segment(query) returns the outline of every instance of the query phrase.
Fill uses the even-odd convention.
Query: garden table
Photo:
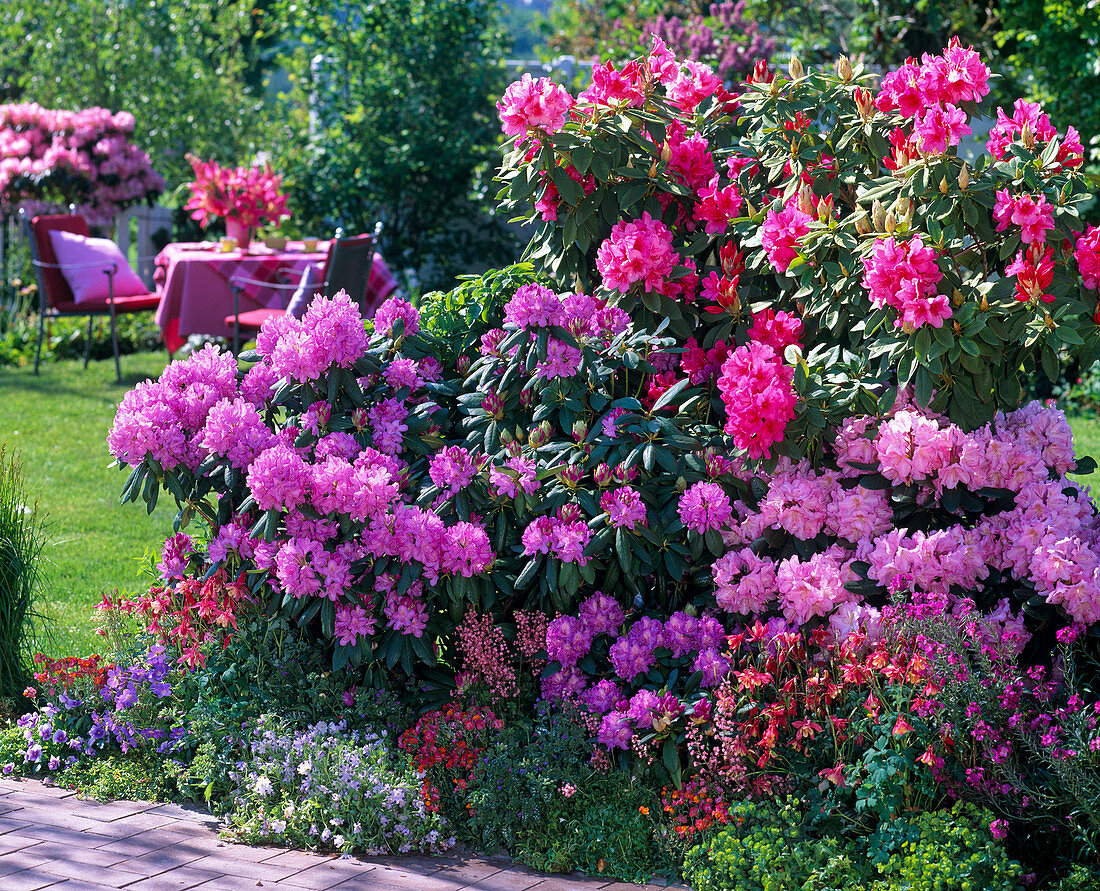
[[[325,262],[327,242],[310,252],[305,251],[301,243],[289,242],[285,250],[277,251],[254,245],[248,250],[220,251],[218,243],[175,243],[167,245],[156,258],[154,277],[164,294],[155,318],[167,347],[173,353],[185,343],[191,334],[200,334],[228,338],[233,336],[232,328],[225,325],[226,316],[233,314],[234,303],[230,282],[237,278],[270,283],[272,288],[246,283],[241,294],[241,311],[265,308],[285,308],[293,291],[284,285],[299,279],[306,268],[312,265],[319,267]]]

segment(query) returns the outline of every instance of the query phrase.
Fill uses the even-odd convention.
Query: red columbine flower
[[[1013,262],[1006,269],[1006,274],[1016,275],[1016,299],[1020,302],[1026,302],[1037,297],[1044,303],[1054,302],[1054,296],[1045,291],[1052,284],[1054,267],[1053,252],[1047,249],[1040,258],[1041,244],[1031,244],[1027,250],[1018,252]]]
[[[904,735],[913,731],[912,726],[907,721],[904,716],[899,715],[892,730],[892,735],[897,736]]]

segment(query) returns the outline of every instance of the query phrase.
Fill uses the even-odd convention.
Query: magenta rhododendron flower
[[[1087,289],[1095,290],[1100,288],[1100,227],[1090,226],[1076,240],[1074,254],[1082,279],[1083,286]]]
[[[616,634],[625,617],[622,608],[614,598],[602,592],[598,591],[578,606],[578,616],[584,626],[593,634]]]
[[[769,210],[762,228],[761,242],[771,264],[777,272],[787,272],[792,262],[798,254],[797,246],[799,238],[808,233],[813,218],[792,204],[779,211]]]
[[[718,483],[704,481],[696,483],[687,489],[680,498],[678,512],[681,520],[687,528],[701,534],[711,530],[718,530],[730,524],[732,520],[732,509],[729,497]]]
[[[800,345],[804,334],[804,324],[800,319],[784,311],[776,312],[769,308],[753,315],[752,324],[748,332],[750,338],[755,341],[769,345],[781,356],[788,345]]]
[[[565,323],[565,314],[561,298],[548,288],[534,283],[519,288],[505,306],[505,324],[521,329],[560,326]]]
[[[573,377],[577,372],[581,363],[582,355],[579,349],[552,337],[547,344],[547,360],[538,364],[537,369],[538,373],[547,380]]]
[[[731,221],[739,216],[743,204],[743,200],[735,183],[722,188],[714,182],[698,189],[698,199],[694,209],[694,219],[704,223],[707,234],[719,234],[726,231]]]
[[[400,319],[403,324],[403,336],[410,336],[416,334],[420,327],[420,319],[418,310],[410,303],[399,298],[391,297],[382,303],[376,311],[373,318],[375,331],[387,337],[394,337],[394,324]]]
[[[666,93],[668,100],[686,114],[692,114],[703,100],[720,92],[722,88],[721,80],[708,65],[695,61],[689,60],[683,63],[677,76],[666,85]]]
[[[362,606],[345,604],[337,604],[335,616],[334,636],[340,645],[355,645],[360,638],[373,636],[375,628],[375,621]]]
[[[565,88],[547,78],[532,79],[526,72],[520,79],[509,86],[497,106],[504,133],[513,136],[527,137],[533,131],[544,134],[554,133],[562,128],[574,103],[573,98]]]
[[[1053,282],[1054,266],[1053,251],[1048,249],[1042,252],[1036,250],[1037,244],[1025,251],[1019,251],[1012,263],[1005,268],[1006,275],[1016,275],[1016,299],[1021,302],[1026,302],[1037,298],[1045,303],[1054,302],[1054,296],[1046,292]]]
[[[951,146],[959,145],[961,137],[972,133],[966,113],[961,109],[949,104],[943,107],[933,106],[917,116],[914,123],[914,129],[918,142],[918,147],[921,152],[942,154]]]
[[[718,385],[727,414],[725,432],[733,437],[735,445],[755,459],[769,454],[771,446],[782,439],[787,424],[793,417],[797,400],[792,386],[794,370],[782,362],[772,347],[762,343],[750,343],[731,352],[723,366]]]
[[[1022,137],[1023,127],[1027,125],[1037,145],[1047,144],[1059,135],[1039,105],[1020,98],[1015,101],[1012,116],[1008,117],[1002,108],[997,108],[997,122],[989,133],[987,147],[991,155],[998,160],[1002,160],[1007,156],[1008,147]],[[1072,169],[1083,164],[1083,147],[1075,127],[1069,126],[1057,154],[1056,161],[1059,166]]]
[[[610,234],[597,251],[596,264],[606,288],[626,293],[634,283],[642,283],[645,289],[650,291],[659,290],[680,259],[672,248],[672,234],[660,220],[653,219],[647,212],[643,212],[642,218],[632,221],[621,221],[612,227]]]
[[[637,61],[628,62],[619,71],[611,61],[594,65],[590,84],[587,89],[578,96],[578,102],[596,105],[617,106],[624,103],[627,107],[640,107],[645,101],[645,68]]]
[[[600,506],[607,514],[610,525],[616,528],[632,529],[638,525],[646,525],[646,509],[639,493],[630,486],[604,492],[600,499]]]
[[[1054,226],[1052,214],[1053,208],[1045,195],[1034,196],[1025,194],[1016,196],[1011,195],[1007,190],[999,190],[996,194],[996,203],[992,214],[997,223],[997,231],[1005,231],[1011,225],[1021,227],[1021,240],[1026,244],[1042,244],[1046,237],[1045,233]]]
[[[937,287],[943,275],[936,262],[937,256],[934,248],[924,246],[921,236],[917,235],[904,242],[891,237],[876,240],[870,255],[861,258],[866,271],[862,283],[869,294],[873,305],[877,307],[889,305],[898,311],[895,327],[911,326],[914,330],[925,324],[940,328],[944,320],[951,316],[951,306],[946,296],[937,294]]]
[[[697,192],[711,184],[717,177],[716,167],[712,154],[708,151],[709,144],[704,135],[697,133],[685,138],[683,126],[677,123],[670,127],[667,137],[668,167],[672,179]],[[736,203],[740,204],[739,197]]]
[[[429,475],[436,487],[445,493],[456,494],[470,484],[478,470],[478,463],[467,450],[459,446],[444,447],[430,458]]]

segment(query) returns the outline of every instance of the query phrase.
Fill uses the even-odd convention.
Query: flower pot
[[[244,226],[239,219],[227,217],[225,221],[226,229],[226,235],[236,240],[238,247],[242,250],[247,250],[251,241],[253,231],[253,227]]]

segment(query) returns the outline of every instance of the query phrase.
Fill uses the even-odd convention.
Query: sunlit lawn
[[[49,539],[42,606],[46,615],[39,647],[52,655],[89,653],[99,645],[92,608],[106,590],[136,591],[146,583],[141,561],[170,528],[172,513],[170,502],[159,508],[150,519],[142,505],[120,505],[119,494],[126,475],[111,467],[105,441],[118,402],[132,385],[163,370],[167,358],[165,353],[147,353],[122,357],[124,385],[116,385],[113,361],[92,362],[86,372],[79,362],[48,363],[36,378],[29,368],[0,368],[0,438],[21,455],[29,498],[37,499],[48,524]]]

